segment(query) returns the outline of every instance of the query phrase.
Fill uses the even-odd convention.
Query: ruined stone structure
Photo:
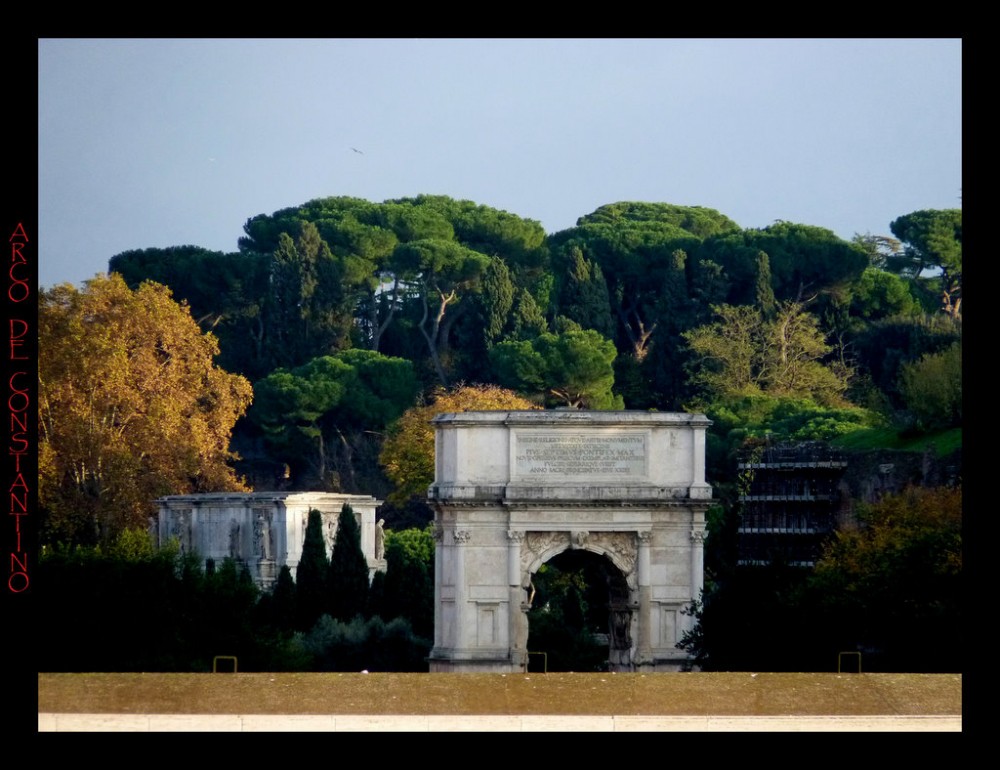
[[[282,566],[288,564],[294,578],[302,552],[309,510],[316,509],[322,514],[327,552],[332,550],[339,516],[345,503],[350,505],[358,522],[361,535],[361,546],[368,562],[370,577],[377,570],[385,571],[386,566],[382,554],[377,554],[376,509],[382,502],[370,496],[333,493],[255,492],[251,493],[220,493],[168,496],[156,500],[159,508],[154,537],[161,546],[176,536],[182,552],[192,552],[217,563],[229,557],[246,566],[255,582],[263,588],[268,588],[274,583]]]
[[[435,511],[435,639],[429,662],[431,672],[526,672],[531,577],[543,563],[567,549],[584,549],[607,559],[622,576],[610,598],[609,665],[615,671],[674,671],[682,669],[689,657],[675,646],[694,621],[681,611],[699,595],[703,582],[703,546],[705,515],[713,494],[704,477],[705,431],[710,423],[703,415],[643,412],[552,411],[471,412],[437,415],[435,480],[427,495]]]

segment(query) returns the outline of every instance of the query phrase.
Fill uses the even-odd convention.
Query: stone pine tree
[[[350,505],[345,504],[340,514],[328,572],[328,606],[331,617],[337,620],[348,622],[358,615],[364,615],[367,607],[369,584],[369,568],[361,546],[360,528]]]
[[[297,629],[304,631],[310,630],[322,614],[326,611],[327,599],[327,577],[330,561],[327,555],[323,531],[322,514],[313,508],[309,513],[301,560],[298,565],[296,579],[296,601]]]

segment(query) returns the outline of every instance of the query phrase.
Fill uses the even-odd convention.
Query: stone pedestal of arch
[[[675,646],[694,619],[681,611],[697,598],[703,585],[703,544],[706,511],[711,502],[711,488],[704,479],[705,430],[710,423],[703,415],[671,413],[555,411],[445,413],[436,417],[436,478],[427,495],[435,511],[435,637],[430,659],[430,672],[526,672],[531,576],[550,558],[569,549],[584,549],[607,559],[621,574],[620,589],[612,599],[609,623],[609,665],[615,671],[679,671],[689,657]]]

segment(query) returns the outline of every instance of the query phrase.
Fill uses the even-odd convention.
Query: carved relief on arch
[[[572,537],[580,533],[552,531],[546,532],[525,532],[525,538],[520,551],[520,564],[523,587],[527,588],[532,574],[543,564],[562,551],[575,547],[607,557],[623,574],[630,588],[635,589],[637,585],[637,576],[636,572],[638,549],[636,532],[588,532],[584,538]]]
[[[530,532],[525,532],[525,537],[520,552],[520,561],[521,573],[525,587],[527,587],[531,575],[542,564],[554,555],[570,546],[570,533],[553,531],[543,532]]]
[[[636,571],[638,549],[637,544],[637,533],[631,532],[591,532],[589,540],[590,550],[597,550],[607,556],[618,569],[631,581]]]

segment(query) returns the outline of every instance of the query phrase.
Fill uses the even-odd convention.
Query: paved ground
[[[563,731],[614,732],[639,731],[745,731],[956,732],[962,729],[961,675],[705,673],[696,674],[562,674],[488,675],[392,674],[39,674],[39,731],[316,731],[339,732],[388,731],[491,731],[514,732]]]

